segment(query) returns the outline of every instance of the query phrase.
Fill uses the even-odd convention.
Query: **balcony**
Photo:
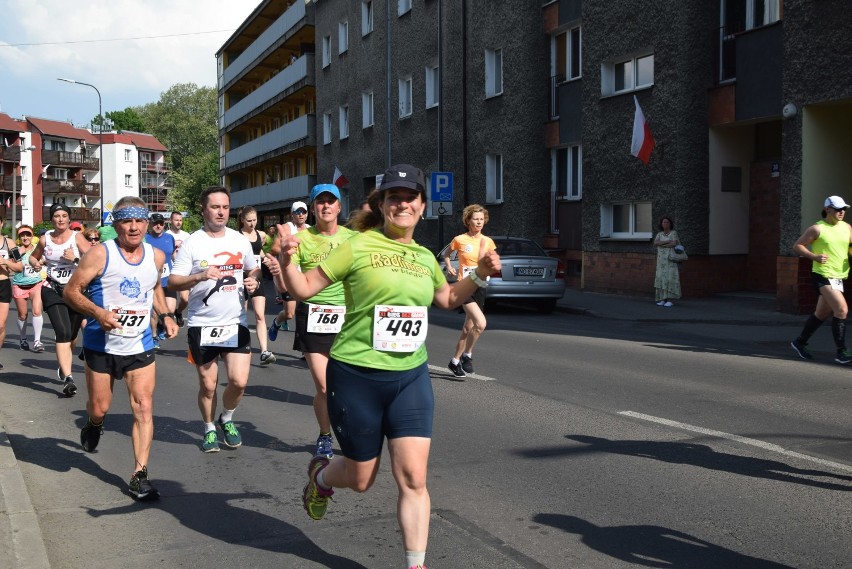
[[[171,168],[164,162],[141,160],[140,163],[140,172],[146,172],[166,174],[171,173]]]
[[[277,150],[281,150],[281,154],[288,147],[300,141],[306,141],[305,145],[314,146],[312,139],[315,135],[315,115],[304,115],[258,138],[227,152],[221,162],[221,167],[225,169],[234,167],[252,161],[257,162]]]
[[[70,217],[71,221],[90,222],[101,222],[101,214],[99,208],[92,208],[70,207],[71,212]],[[50,220],[50,206],[44,206],[42,209],[42,219],[47,221]]]
[[[289,200],[302,199],[309,194],[310,190],[316,183],[316,175],[306,175],[287,179],[265,185],[232,192],[230,205],[233,210],[247,205],[257,206],[280,202],[283,208],[284,202]]]
[[[80,180],[54,179],[47,179],[43,181],[43,193],[48,194],[64,194],[79,195],[100,198],[100,184],[87,182]]]
[[[99,158],[89,157],[79,152],[70,152],[50,150],[42,150],[42,164],[48,164],[53,167],[81,168],[95,171],[99,170]]]
[[[314,54],[305,54],[293,63],[282,70],[268,81],[229,108],[220,119],[220,129],[226,129],[258,110],[267,108],[276,102],[283,99],[298,86],[301,86],[304,81],[311,85],[315,84]]]
[[[219,89],[227,85],[252,64],[256,59],[260,57],[297,24],[306,17],[306,7],[305,2],[296,2],[288,9],[274,22],[246,49],[228,65],[219,81]]]
[[[15,191],[20,192],[22,187],[22,176],[0,175],[0,189],[5,191],[12,192],[13,190],[13,180],[14,178]]]
[[[158,188],[167,190],[173,187],[171,180],[167,176],[146,175],[144,174],[140,176],[140,187],[143,189],[156,189]]]
[[[7,147],[4,147],[2,153],[2,160],[9,162],[20,162],[21,156],[21,146],[11,146]]]

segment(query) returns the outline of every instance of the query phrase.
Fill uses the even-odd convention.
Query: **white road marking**
[[[801,459],[847,472],[852,472],[852,466],[827,460],[788,450],[780,446],[756,439],[749,438],[729,433],[699,427],[680,422],[631,411],[620,411],[618,414],[685,430],[734,441],[791,457]]]
[[[435,372],[439,372],[444,374],[449,375],[455,378],[446,366],[442,367],[429,364],[428,367],[431,371]],[[492,378],[490,377],[477,374],[469,374],[465,377],[482,381],[496,381],[496,378]]]

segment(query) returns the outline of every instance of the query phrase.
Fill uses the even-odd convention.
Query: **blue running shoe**
[[[316,449],[315,456],[321,456],[330,459],[334,456],[332,445],[334,441],[330,435],[320,435],[316,442]]]
[[[268,338],[270,341],[274,341],[277,339],[279,328],[273,319],[272,325],[267,330],[268,334]]]

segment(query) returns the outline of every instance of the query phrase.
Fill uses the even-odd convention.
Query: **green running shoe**
[[[215,452],[219,452],[220,450],[217,434],[215,430],[205,432],[204,438],[202,444],[202,448],[203,452],[208,453]]]
[[[233,421],[223,422],[220,414],[218,422],[224,433],[224,443],[231,448],[238,448],[242,443],[241,436]]]
[[[328,501],[333,494],[333,488],[325,489],[320,487],[316,480],[318,473],[328,465],[330,460],[322,456],[315,456],[309,463],[308,471],[309,479],[308,483],[303,490],[303,505],[309,516],[315,520],[321,520],[324,516],[327,510],[327,505]]]

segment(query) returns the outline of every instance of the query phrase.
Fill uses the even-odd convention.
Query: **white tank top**
[[[51,238],[52,231],[45,233],[45,245],[43,251],[43,260],[47,270],[47,278],[48,282],[53,281],[62,285],[67,284],[75,268],[75,264],[63,257],[65,250],[71,248],[74,253],[74,258],[79,258],[80,254],[76,241],[76,234],[72,234],[71,238],[66,242],[59,244],[55,243]]]

